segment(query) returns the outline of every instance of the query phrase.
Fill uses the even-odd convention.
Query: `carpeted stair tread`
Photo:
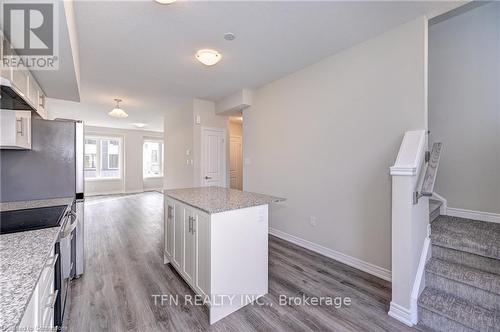
[[[467,266],[484,271],[500,275],[500,260],[495,259],[478,255],[475,254],[435,245],[432,245],[432,257],[440,259],[449,262]]]
[[[445,331],[450,332],[450,331],[457,332],[477,332],[477,330],[472,329],[465,326],[449,319],[441,315],[428,310],[420,306],[418,310],[419,310],[419,314],[420,320],[416,327],[419,330],[427,332],[441,332]]]
[[[434,273],[443,277],[457,281],[480,289],[500,295],[500,275],[487,272],[463,265],[457,264],[434,258],[431,258],[426,266],[426,272]]]
[[[473,305],[465,300],[443,292],[427,287],[426,286],[420,297],[418,303],[421,308],[442,316],[452,321],[456,322],[469,328],[481,331],[500,331],[500,321],[499,312],[494,310],[489,310],[477,305]],[[443,331],[447,328],[443,326]]]
[[[491,258],[500,259],[500,223],[485,222],[455,217],[440,215],[431,225],[431,238],[432,244],[463,251]]]

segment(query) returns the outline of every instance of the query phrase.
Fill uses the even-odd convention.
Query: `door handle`
[[[211,179],[213,179],[211,177],[207,176],[205,176],[205,178],[206,180]]]

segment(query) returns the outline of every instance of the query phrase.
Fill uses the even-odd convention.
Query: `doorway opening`
[[[229,117],[228,127],[229,145],[229,183],[231,189],[243,190],[243,118],[241,113]]]

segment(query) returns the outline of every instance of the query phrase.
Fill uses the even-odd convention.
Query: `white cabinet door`
[[[174,243],[175,239],[174,234],[174,217],[175,215],[173,202],[166,200],[165,203],[165,215],[166,213],[164,230],[165,232],[164,236],[165,238],[165,252],[169,260],[172,261],[173,254],[174,250]]]
[[[28,93],[29,87],[28,89],[29,81],[29,71],[26,69],[17,68],[17,69],[12,71],[12,80],[11,82],[25,98],[28,98]]]
[[[184,208],[181,204],[176,202],[174,205],[174,223],[173,227],[174,231],[174,251],[172,260],[175,267],[181,272],[184,259],[184,215],[185,213]]]
[[[27,306],[22,319],[19,325],[19,331],[35,331],[38,327],[38,323],[39,319],[38,314],[38,285],[33,292],[31,299]]]
[[[36,80],[30,72],[28,76],[29,87],[28,92],[28,96],[27,96],[30,103],[37,109],[38,109],[38,95],[39,89],[38,84]]]
[[[186,278],[186,280],[189,284],[194,285],[196,270],[196,224],[197,220],[196,215],[192,209],[187,208],[185,209],[184,246],[184,261],[183,272]]]
[[[210,293],[210,216],[199,212],[196,219],[197,220],[195,229],[196,243],[196,276],[195,287],[200,294],[207,297]]]
[[[9,51],[10,47],[7,40],[4,38],[2,33],[0,30],[0,49],[1,47],[0,54],[0,60],[2,64],[3,62],[4,56],[6,56],[10,55]],[[10,81],[12,78],[12,67],[8,67],[0,66],[0,76]]]
[[[39,114],[43,119],[47,119],[46,101],[46,97],[40,88],[38,91],[38,100],[37,109]]]
[[[19,147],[29,149],[31,148],[31,111],[16,111],[16,142]]]

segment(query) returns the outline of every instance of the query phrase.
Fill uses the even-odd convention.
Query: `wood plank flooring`
[[[72,300],[68,325],[69,331],[274,331],[408,331],[412,330],[387,315],[390,299],[390,283],[345,265],[271,236],[269,244],[269,294],[264,297],[265,305],[249,305],[211,326],[208,322],[207,310],[202,306],[186,305],[181,301],[176,305],[156,305],[152,294],[195,295],[170,265],[163,265],[163,197],[160,193],[151,192],[134,195],[88,198],[85,207],[85,239],[86,273],[72,284]],[[279,305],[280,293],[287,296],[350,297],[352,304],[338,309],[332,306]]]

